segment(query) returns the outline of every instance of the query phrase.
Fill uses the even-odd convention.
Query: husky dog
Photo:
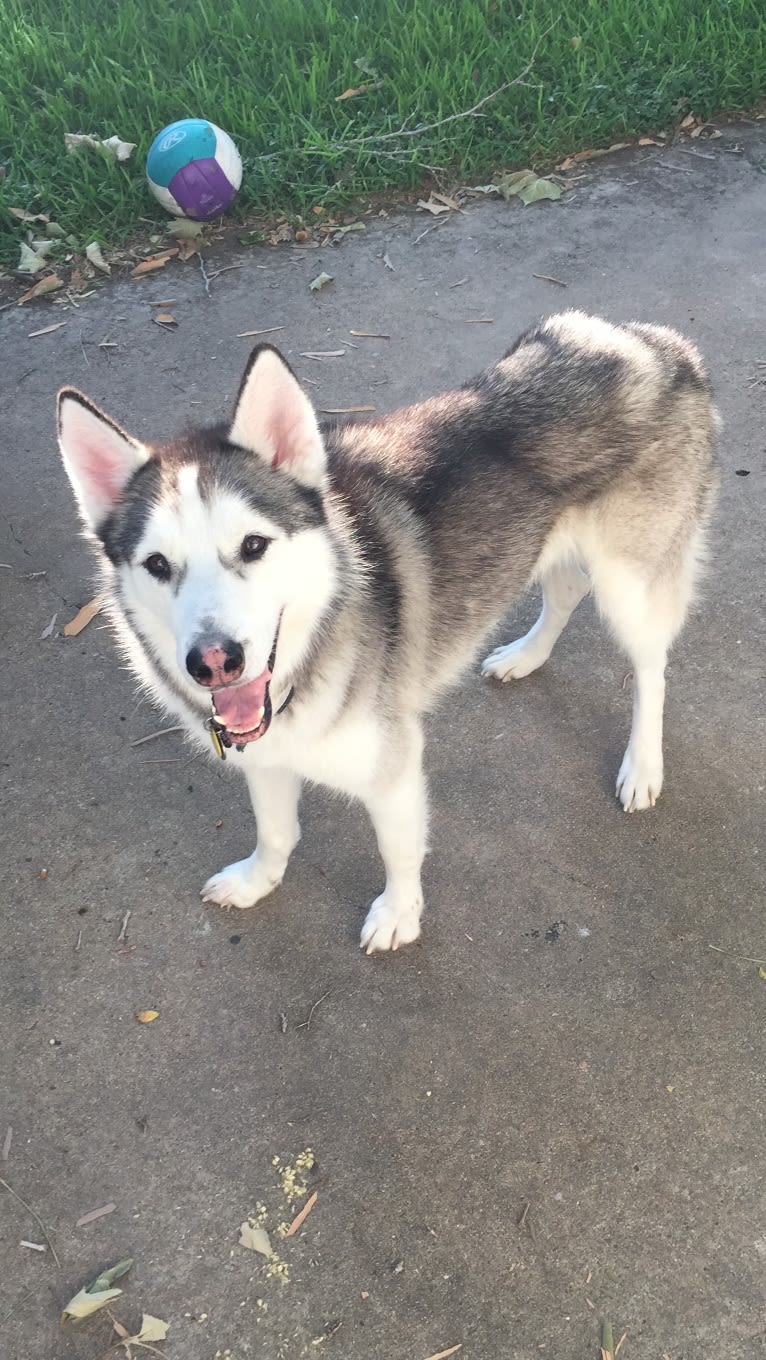
[[[421,868],[427,840],[427,797],[422,765],[422,716],[473,659],[482,641],[531,581],[542,584],[542,613],[526,636],[494,650],[482,664],[483,674],[505,681],[524,677],[545,663],[572,612],[589,590],[633,667],[633,725],[615,789],[626,812],[653,806],[663,783],[662,729],[666,657],[689,608],[717,480],[715,453],[717,419],[700,356],[691,343],[670,329],[642,324],[615,325],[571,311],[528,330],[496,365],[455,391],[364,423],[322,424],[285,359],[271,345],[258,345],[249,359],[230,424],[150,447],[134,440],[79,392],[67,387],[58,396],[60,450],[90,537],[98,544],[116,632],[140,681],[200,739],[208,740],[245,773],[257,822],[257,850],[208,879],[202,898],[225,907],[250,908],[279,884],[299,837],[298,809],[302,780],[316,781],[362,799],[372,819],[385,869],[385,886],[365,919],[360,942],[368,952],[397,948],[418,938],[422,909]]]

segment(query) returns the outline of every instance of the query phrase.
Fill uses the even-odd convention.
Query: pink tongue
[[[271,673],[267,667],[263,673],[243,686],[225,688],[214,692],[215,707],[218,715],[228,730],[247,732],[257,727],[261,719],[261,711],[265,701],[266,687],[271,678]]]

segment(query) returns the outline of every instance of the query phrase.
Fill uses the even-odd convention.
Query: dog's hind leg
[[[590,589],[589,578],[574,561],[558,562],[548,569],[541,578],[543,593],[542,609],[538,620],[524,637],[494,650],[482,663],[482,674],[506,681],[523,678],[544,664],[550,655],[556,642],[574,610]]]
[[[617,777],[616,792],[626,812],[654,807],[663,785],[663,716],[665,692],[665,670],[669,648],[684,622],[692,591],[695,555],[691,547],[680,564],[649,581],[638,566],[613,560],[603,564],[604,569],[594,572],[594,586],[597,604],[632,663],[634,700],[630,739]]]
[[[201,894],[204,901],[227,907],[248,908],[253,906],[281,883],[291,853],[300,838],[298,809],[301,787],[301,778],[288,769],[271,768],[264,770],[247,770],[246,775],[257,824],[257,849],[246,859],[232,864],[210,878],[203,887]]]
[[[364,799],[375,830],[386,873],[385,891],[374,901],[364,923],[360,944],[369,954],[379,950],[393,950],[418,938],[423,904],[421,869],[426,850],[427,828],[427,795],[422,763],[422,734],[418,726],[406,734],[405,757],[395,777],[369,792]]]

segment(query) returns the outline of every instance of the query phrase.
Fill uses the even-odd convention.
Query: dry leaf
[[[391,261],[387,250],[383,256],[383,262],[385,267],[395,273],[395,268]]]
[[[462,1343],[459,1343],[449,1348],[441,1351],[427,1358],[427,1360],[446,1360],[446,1357],[453,1355],[462,1348]]]
[[[116,1204],[112,1202],[108,1204],[87,1213],[78,1219],[75,1226],[79,1228],[88,1224],[112,1212],[116,1209]]]
[[[200,236],[204,229],[204,223],[186,218],[181,218],[167,227],[168,233],[179,239],[194,239]]]
[[[314,352],[310,351],[304,352],[300,352],[301,356],[320,361],[327,358],[342,357],[346,352],[344,348],[332,351]]]
[[[78,134],[64,133],[65,146],[68,152],[72,153],[85,147],[89,147],[104,152],[113,159],[121,162],[127,160],[137,144],[123,142],[116,134],[103,140],[89,134]]]
[[[351,232],[366,230],[365,224],[359,220],[352,223],[335,227],[332,231],[333,240],[336,240]]]
[[[363,95],[370,91],[378,89],[382,87],[383,81],[375,81],[377,82],[368,83],[355,87],[348,88],[340,95],[335,98],[335,102],[340,102],[355,97]]]
[[[368,413],[374,412],[376,408],[370,405],[363,405],[344,408],[318,408],[321,414],[345,414]]]
[[[293,1236],[301,1227],[317,1201],[318,1196],[318,1192],[314,1191],[298,1214],[295,1216],[285,1234],[286,1239]]]
[[[175,326],[178,324],[173,314],[169,312],[160,312],[153,318],[155,323],[166,326]]]
[[[147,1010],[135,1012],[135,1019],[141,1024],[147,1024],[151,1023],[159,1017],[159,1011],[151,1009]]]
[[[87,258],[93,266],[102,272],[108,275],[111,273],[111,267],[106,261],[103,256],[100,244],[94,241],[87,246],[85,252]]]
[[[142,262],[131,271],[131,277],[136,278],[157,270],[164,267],[170,260],[178,254],[178,248],[172,248],[160,254],[150,257]]]
[[[8,207],[7,211],[16,218],[26,223],[38,221],[48,222],[48,216],[45,214],[34,214],[20,208],[14,207]]]
[[[766,970],[763,966],[759,966],[758,973],[759,978],[766,981]]]
[[[433,193],[428,201],[421,199],[418,200],[417,207],[427,211],[436,216],[443,214],[450,211],[450,207],[444,203],[437,201]]]
[[[194,240],[190,239],[182,239],[179,248],[179,259],[184,263],[198,253],[198,247]]]
[[[444,194],[438,192],[434,190],[431,195],[431,200],[435,199],[454,211],[462,211],[462,210],[456,200]]]
[[[67,322],[63,322],[55,323],[31,333],[28,334],[28,338],[34,338],[51,333],[67,325]]]
[[[57,611],[53,616],[49,623],[40,635],[40,640],[45,640],[51,637],[53,633],[58,615]]]
[[[389,340],[391,338],[390,334],[384,333],[373,333],[358,331],[360,330],[350,329],[350,334],[357,338],[372,338]]]
[[[125,1339],[130,1337],[130,1334],[126,1328],[116,1319],[112,1318],[114,1330],[121,1339]]]
[[[46,267],[46,263],[44,254],[34,250],[24,242],[20,242],[20,258],[17,267],[17,272],[21,273],[36,274]]]
[[[679,125],[680,129],[687,129],[693,127],[697,120],[696,116],[692,113],[688,113],[681,121]]]
[[[83,606],[71,620],[63,628],[65,636],[70,637],[77,636],[92,620],[98,614],[102,602],[101,597],[97,596]]]
[[[652,145],[659,146],[664,144],[657,139],[648,136],[646,137],[639,138],[637,145],[642,146]]]
[[[331,276],[325,272],[321,272],[309,285],[310,290],[314,291],[318,291],[328,284],[333,281],[333,276]]]
[[[160,1341],[166,1338],[170,1324],[160,1319],[148,1314],[143,1314],[142,1319],[141,1327],[136,1339],[140,1342],[145,1342]]]
[[[507,199],[513,196],[519,197],[525,205],[542,200],[558,200],[561,196],[562,191],[560,187],[549,180],[537,177],[532,170],[528,169],[499,177],[498,182],[498,188],[503,198]]]
[[[61,1315],[62,1326],[68,1319],[80,1320],[101,1309],[114,1298],[120,1296],[123,1291],[117,1288],[111,1288],[115,1280],[124,1275],[132,1267],[132,1258],[128,1258],[102,1273],[89,1285],[79,1290],[66,1306]]]
[[[272,1256],[272,1248],[268,1234],[265,1229],[259,1226],[254,1226],[247,1220],[240,1225],[239,1245],[268,1257]]]
[[[711,140],[719,138],[722,136],[721,132],[712,125],[704,123],[693,129],[690,135],[693,139],[702,138],[706,140]]]
[[[35,298],[39,297],[63,287],[63,280],[54,274],[46,277],[41,280],[19,297],[17,305],[21,305]]]

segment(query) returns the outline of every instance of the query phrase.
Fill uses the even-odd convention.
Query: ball
[[[156,135],[147,157],[146,170],[149,187],[157,201],[172,214],[202,220],[207,220],[227,212],[242,181],[242,162],[236,146],[229,135],[210,121],[202,119],[183,119],[169,125]]]

